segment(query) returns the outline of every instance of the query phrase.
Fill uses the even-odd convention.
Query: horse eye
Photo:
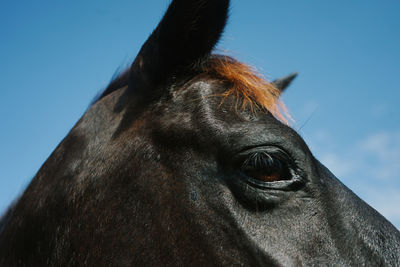
[[[284,160],[275,157],[264,152],[258,152],[251,155],[246,159],[242,165],[242,172],[247,176],[262,182],[274,182],[286,180],[290,180],[291,176],[289,168]]]

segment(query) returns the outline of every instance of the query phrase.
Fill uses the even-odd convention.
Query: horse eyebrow
[[[243,109],[249,108],[253,112],[260,111],[258,110],[268,111],[278,119],[287,125],[289,125],[288,121],[292,119],[289,114],[287,108],[279,98],[281,91],[268,81],[252,67],[236,60],[234,58],[224,55],[212,55],[201,64],[203,72],[215,75],[223,81],[228,82],[230,86],[228,88],[222,95],[224,101],[225,98],[232,96],[241,101],[241,105],[235,107]]]

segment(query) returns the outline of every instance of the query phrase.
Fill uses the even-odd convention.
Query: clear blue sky
[[[293,125],[307,141],[315,155],[335,173],[343,182],[400,228],[400,109],[398,105],[400,97],[399,75],[400,71],[400,1],[354,0],[350,1],[298,0],[269,1],[265,0],[233,1],[230,21],[219,48],[256,67],[270,80],[296,70],[301,74],[283,98],[296,121]],[[4,210],[23,190],[42,164],[83,113],[96,93],[106,86],[117,67],[130,62],[161,17],[170,1],[164,0],[128,1],[102,1],[20,0],[0,2],[0,203],[0,210]]]

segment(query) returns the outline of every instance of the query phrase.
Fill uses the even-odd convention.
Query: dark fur
[[[298,266],[397,266],[400,261],[400,234],[393,225],[355,195],[315,159],[302,139],[294,130],[280,122],[268,112],[251,112],[246,109],[232,110],[239,99],[231,94],[222,104],[220,96],[229,89],[230,84],[216,76],[199,71],[196,65],[207,59],[221,35],[227,17],[229,0],[174,0],[160,24],[146,42],[129,70],[112,83],[97,102],[82,117],[43,165],[15,206],[0,224],[0,266]],[[255,153],[276,153],[293,174],[290,179],[271,183],[257,183],[241,169],[244,158]]]

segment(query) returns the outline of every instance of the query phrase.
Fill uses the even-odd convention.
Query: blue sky
[[[314,154],[343,182],[400,228],[400,156],[400,111],[398,104],[400,97],[399,75],[400,71],[400,33],[400,1],[354,0],[350,1],[296,0],[269,1],[263,0],[233,1],[230,22],[218,48],[254,66],[268,78],[272,79],[297,70],[300,74],[283,98],[296,122],[292,124],[306,140]],[[24,189],[45,160],[84,112],[92,99],[109,81],[117,68],[130,62],[161,17],[170,1],[164,0],[128,1],[59,1],[30,0],[0,2],[0,174],[0,210],[4,210]]]

